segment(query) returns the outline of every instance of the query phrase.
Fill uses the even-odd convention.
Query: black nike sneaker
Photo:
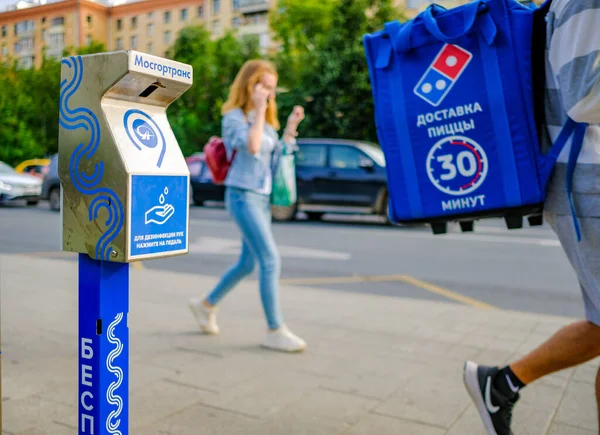
[[[514,435],[511,430],[512,410],[520,396],[517,392],[512,398],[507,397],[495,388],[493,384],[494,377],[499,370],[497,367],[480,366],[473,362],[469,361],[465,363],[463,377],[465,385],[482,419],[485,428],[489,435]]]

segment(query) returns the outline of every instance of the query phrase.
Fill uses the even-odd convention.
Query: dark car
[[[58,154],[56,154],[51,157],[46,174],[43,181],[42,188],[41,199],[50,201],[49,202],[51,210],[56,211],[60,210],[61,187],[58,172]]]
[[[287,208],[273,207],[273,219],[282,221],[293,220],[298,211],[302,211],[311,219],[320,219],[326,212],[347,213],[364,213],[384,216],[387,223],[387,189],[384,154],[378,146],[369,142],[337,139],[298,139],[299,150],[296,157],[297,192],[298,196],[297,205]],[[207,201],[224,201],[224,186],[212,183],[211,174],[202,154],[198,153],[186,159],[190,170],[194,201],[197,206]]]
[[[287,208],[273,207],[273,216],[275,220],[293,220],[298,211],[303,211],[312,220],[320,219],[326,212],[345,213],[362,213],[380,215],[387,219],[387,210],[388,198],[384,155],[378,145],[369,142],[337,139],[298,139],[299,150],[296,156],[297,202],[295,206]]]
[[[213,184],[211,170],[206,163],[203,153],[197,153],[185,158],[190,172],[191,196],[192,202],[196,205],[202,205],[207,201],[223,202],[224,198],[225,186]]]

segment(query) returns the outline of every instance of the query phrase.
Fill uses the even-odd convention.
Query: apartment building
[[[60,59],[65,48],[89,45],[93,41],[103,42],[108,50],[134,49],[163,57],[176,40],[178,32],[185,26],[203,24],[216,38],[229,29],[236,29],[240,36],[255,36],[264,50],[272,46],[267,17],[272,0],[151,0],[131,1],[117,0],[110,5],[92,0],[62,0],[47,3],[43,0],[28,3],[22,0],[9,10],[0,13],[0,59],[17,59],[22,67],[39,67],[44,55]]]
[[[2,59],[13,58],[18,59],[22,67],[39,66],[44,51],[49,56],[60,58],[65,48],[71,46],[80,46],[92,40],[104,40],[106,32],[106,7],[94,2],[75,0],[67,0],[59,2],[50,3],[6,11],[0,14],[0,55]]]
[[[206,0],[202,2],[186,0],[147,0],[117,5],[110,8],[108,30],[108,50],[135,49],[164,57],[166,51],[174,42],[179,31],[186,26],[201,23],[216,37],[223,35],[226,30],[235,29],[239,36],[255,36],[260,42],[261,47],[266,50],[271,46],[267,16],[270,5],[270,0]]]
[[[258,38],[261,48],[265,51],[274,46],[268,22],[268,12],[278,0],[21,0],[6,11],[0,13],[0,59],[17,59],[22,67],[40,66],[44,53],[49,57],[61,58],[65,48],[89,45],[91,41],[103,42],[109,51],[127,49],[133,49],[164,57],[176,39],[178,32],[186,26],[202,24],[216,37],[233,28],[240,37],[253,37]],[[411,18],[430,4],[432,0],[395,0],[396,6]],[[437,0],[438,4],[449,8],[465,3],[470,0]]]

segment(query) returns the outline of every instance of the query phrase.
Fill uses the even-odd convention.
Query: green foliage
[[[63,55],[65,57],[75,55],[85,55],[92,54],[101,53],[106,51],[106,47],[104,43],[97,41],[92,41],[89,45],[76,48],[72,47],[68,47],[64,50]]]
[[[398,10],[393,7],[390,0],[338,0],[330,18],[319,18],[327,23],[327,31],[313,36],[314,49],[304,51],[300,50],[294,55],[301,64],[310,65],[293,78],[297,81],[285,84],[294,90],[280,99],[280,105],[283,112],[289,112],[294,104],[305,104],[306,118],[300,128],[300,134],[306,137],[329,137],[359,139],[377,142],[371,88],[362,39],[362,35],[381,29],[385,22],[404,18]],[[290,14],[286,26],[301,29],[305,26],[303,21],[297,22],[295,16]],[[283,70],[287,68],[286,60],[281,56],[278,60],[278,69]],[[289,64],[295,64],[293,59]]]
[[[279,0],[277,6],[270,11],[269,16],[270,26],[276,35],[276,39],[282,44],[283,51],[292,55],[304,51],[313,49],[317,39],[330,30],[334,15],[340,4],[340,0]]]
[[[211,39],[210,33],[200,26],[183,28],[169,54],[173,59],[192,65],[193,69],[194,85],[181,97],[172,104],[168,111],[170,122],[184,155],[188,155],[201,150],[210,137],[221,133],[221,106],[226,100],[230,85],[242,64],[247,60],[259,56],[257,41],[252,39],[238,40],[231,32],[219,39]]]
[[[33,75],[30,71],[22,75],[23,71],[18,69],[16,62],[0,68],[0,81],[3,85],[0,95],[0,133],[0,160],[13,165],[28,158],[42,155],[44,151],[43,145],[36,141],[34,124],[32,122],[32,113],[36,108],[36,100],[29,87],[28,79],[32,79]]]
[[[16,62],[8,63],[0,66],[0,82],[4,84],[0,92],[0,116],[3,121],[0,125],[0,160],[11,165],[15,165],[26,159],[43,157],[58,152],[58,147],[60,76],[60,61],[52,58],[44,58],[40,69],[19,69]],[[102,43],[93,42],[88,46],[82,47],[76,50],[71,48],[66,50],[65,55],[75,54],[82,55],[106,51]]]

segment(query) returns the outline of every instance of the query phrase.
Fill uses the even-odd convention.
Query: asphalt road
[[[283,261],[282,279],[286,282],[327,288],[333,291],[360,292],[400,297],[422,298],[481,306],[487,304],[496,308],[581,317],[583,313],[583,305],[576,278],[553,232],[547,226],[508,231],[502,221],[492,220],[476,222],[475,233],[461,233],[456,227],[450,234],[434,236],[428,228],[385,227],[375,219],[352,216],[327,216],[323,222],[298,221],[291,223],[274,223],[274,231]],[[238,254],[239,232],[221,207],[193,207],[190,212],[190,255],[170,259],[146,261],[137,267],[170,270],[194,274],[218,276],[234,262]],[[59,252],[59,213],[50,211],[45,203],[37,207],[0,206],[0,253],[26,253],[75,261],[75,255]],[[211,289],[199,288],[197,293],[202,294]]]

